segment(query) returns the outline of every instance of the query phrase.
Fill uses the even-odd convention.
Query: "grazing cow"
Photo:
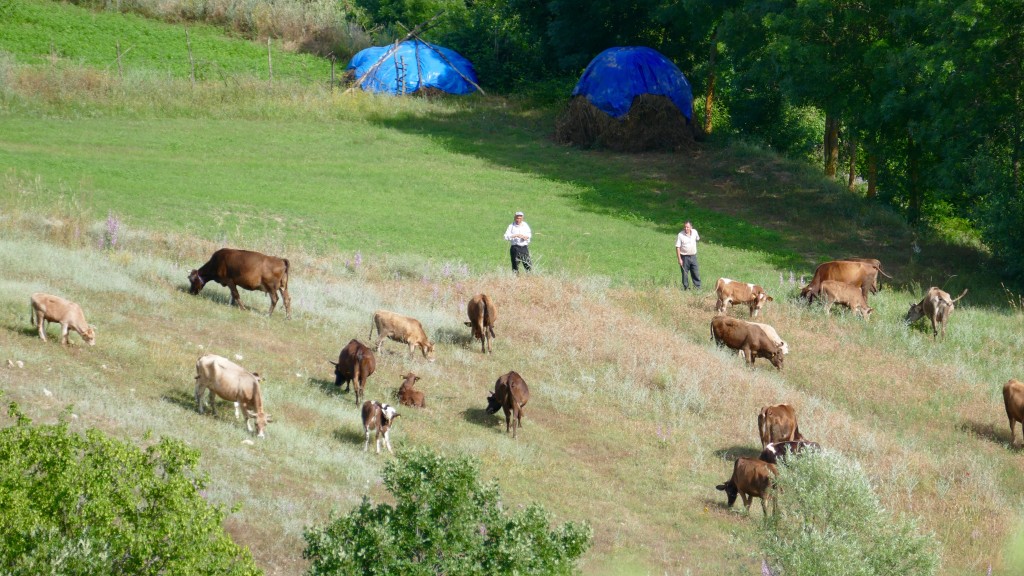
[[[380,442],[382,437],[388,450],[393,453],[389,438],[389,432],[395,420],[401,415],[390,405],[368,400],[363,404],[361,413],[365,436],[364,451],[368,451],[371,430],[376,430],[376,452],[380,454]]]
[[[745,304],[749,305],[750,316],[755,318],[766,302],[773,301],[772,297],[768,295],[762,287],[758,285],[736,281],[726,278],[719,278],[716,284],[716,291],[718,299],[716,303],[716,313],[725,314],[727,307],[738,304]]]
[[[258,438],[263,438],[267,423],[271,421],[270,417],[264,413],[259,374],[249,372],[240,366],[223,357],[207,353],[196,361],[196,373],[195,397],[198,413],[203,414],[203,393],[209,389],[208,402],[212,411],[216,414],[216,396],[235,403],[236,420],[241,417],[240,409],[244,411],[246,426],[249,431],[253,431],[251,420],[255,419]]]
[[[404,380],[397,392],[398,399],[400,404],[420,408],[425,408],[425,400],[423,392],[414,389],[415,383],[420,380],[420,377],[411,372],[400,377]]]
[[[861,258],[853,257],[851,258],[845,258],[841,261],[858,262],[865,263],[870,265],[876,267],[881,275],[887,278],[892,279],[882,268],[882,265],[880,260],[873,258]],[[879,291],[881,288],[880,279],[877,288]]]
[[[511,427],[512,435],[515,439],[517,428],[522,426],[522,418],[524,409],[529,400],[529,390],[526,383],[516,371],[512,371],[499,377],[495,384],[494,392],[488,396],[488,405],[486,409],[488,414],[495,414],[500,408],[504,411],[506,422],[506,432],[508,433]]]
[[[480,293],[474,296],[468,303],[467,309],[469,320],[465,325],[472,328],[473,337],[481,340],[481,353],[491,352],[491,342],[494,337],[494,324],[496,320],[496,308],[488,295]]]
[[[229,288],[233,304],[244,310],[237,287],[268,292],[271,302],[269,313],[271,316],[278,302],[278,292],[282,295],[287,317],[290,317],[290,297],[288,290],[289,260],[245,250],[223,248],[216,251],[202,267],[189,273],[190,294],[197,295],[209,281],[214,281]]]
[[[821,448],[818,443],[804,440],[798,440],[794,441],[786,441],[770,443],[765,446],[759,457],[760,460],[776,465],[779,459],[785,461],[789,454],[796,455],[805,450],[813,451],[817,451]]]
[[[38,329],[39,337],[46,342],[45,326],[52,321],[61,324],[61,343],[69,346],[69,330],[77,331],[89,345],[95,345],[95,330],[87,322],[81,308],[77,303],[49,294],[38,292],[30,296],[31,320]]]
[[[756,459],[741,457],[735,461],[732,477],[724,483],[716,486],[716,489],[726,492],[728,499],[728,506],[732,507],[735,502],[737,494],[741,496],[748,512],[754,497],[761,498],[762,511],[766,517],[768,511],[764,500],[770,497],[769,491],[773,486],[773,478],[777,473],[776,465]],[[773,498],[773,511],[776,505]]]
[[[780,345],[766,334],[764,330],[747,322],[727,316],[714,316],[711,325],[711,338],[720,346],[724,345],[743,354],[752,367],[756,357],[767,358],[777,369],[781,370],[783,366],[784,349],[788,350],[784,342]]]
[[[819,293],[822,281],[833,280],[846,283],[860,288],[866,302],[869,292],[874,293],[879,289],[877,279],[881,268],[869,262],[847,260],[826,262],[818,266],[810,283],[801,290],[800,297],[807,297],[809,305]]]
[[[356,405],[360,405],[360,399],[365,389],[367,379],[374,373],[376,365],[374,353],[371,349],[357,340],[353,339],[340,351],[338,362],[328,361],[335,366],[336,386],[346,385],[345,392],[349,390],[350,384],[354,382],[355,399]]]
[[[748,322],[749,325],[758,327],[763,331],[766,337],[767,337],[778,346],[784,355],[788,354],[789,352],[788,344],[783,340],[781,338],[773,327],[767,324],[754,322]]]
[[[820,290],[820,296],[825,306],[826,314],[830,315],[833,304],[839,304],[851,309],[855,315],[860,315],[867,321],[874,308],[869,307],[866,299],[861,289],[855,286],[834,280],[826,280],[821,283]]]
[[[923,317],[929,317],[933,330],[933,339],[937,337],[940,329],[944,341],[945,326],[955,307],[955,303],[965,296],[969,289],[964,290],[956,299],[952,299],[948,293],[936,287],[930,287],[921,302],[915,304],[911,304],[905,319],[906,324],[912,323]]]
[[[379,337],[376,346],[376,351],[380,352],[383,341],[387,338],[400,342],[408,344],[411,358],[413,356],[416,346],[420,348],[424,357],[429,361],[434,362],[434,342],[429,340],[420,322],[416,319],[385,310],[379,310],[374,313],[373,320],[368,338],[372,338],[375,327]]]
[[[1011,435],[1010,440],[1012,446],[1016,445],[1015,434],[1015,428],[1016,422],[1022,422],[1022,439],[1024,439],[1024,383],[1015,379],[1010,379],[1004,386],[1003,391],[1004,405],[1008,419]]]
[[[765,405],[758,414],[758,429],[763,449],[770,443],[795,441],[804,440],[798,429],[795,409],[790,404]]]

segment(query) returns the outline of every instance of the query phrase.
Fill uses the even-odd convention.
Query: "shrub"
[[[517,512],[507,513],[503,510],[496,484],[479,482],[478,462],[466,456],[446,457],[424,449],[401,453],[386,465],[383,474],[385,485],[396,501],[396,505],[383,504],[373,505],[365,495],[362,503],[347,515],[330,521],[325,527],[306,529],[304,557],[312,560],[310,574],[414,575],[455,574],[463,575],[516,574],[558,575],[574,573],[576,560],[589,548],[592,532],[588,524],[579,525],[569,522],[554,531],[549,527],[550,517],[540,505],[532,504]]]
[[[222,529],[223,509],[205,502],[200,493],[207,479],[196,471],[199,453],[176,440],[165,438],[143,450],[90,429],[83,435],[71,432],[63,417],[56,425],[33,425],[12,402],[9,413],[16,423],[0,430],[0,548],[0,573],[83,575],[124,574],[259,574],[248,550],[235,545]]]
[[[932,536],[918,534],[914,521],[893,518],[880,504],[859,464],[833,453],[824,452],[806,455],[780,467],[777,485],[778,513],[768,518],[761,531],[761,538],[768,565],[775,574],[789,575],[814,574],[874,576],[878,575],[907,576],[936,574],[939,562],[936,542]]]

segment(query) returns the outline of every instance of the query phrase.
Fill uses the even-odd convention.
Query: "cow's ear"
[[[330,360],[328,360],[329,363],[335,366],[338,366],[338,363]]]
[[[414,381],[418,382],[421,378],[419,376],[415,376],[414,379]]]
[[[252,375],[257,378],[259,378],[261,377],[259,373],[257,372],[253,372]]]
[[[472,323],[467,321],[468,322],[464,322],[464,325],[468,327],[472,327]]]
[[[771,296],[767,296],[766,299],[768,301],[774,301],[774,300]]]

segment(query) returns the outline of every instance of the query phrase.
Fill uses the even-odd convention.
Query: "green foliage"
[[[0,572],[8,574],[48,574],[77,575],[128,574],[259,574],[249,552],[233,543],[221,527],[225,511],[206,502],[201,494],[208,480],[197,471],[199,453],[178,441],[165,438],[143,450],[90,429],[83,436],[69,431],[66,420],[53,425],[34,425],[12,404],[9,413],[16,423],[0,430],[0,549]]]
[[[918,534],[915,522],[892,517],[881,505],[859,464],[835,453],[826,452],[806,455],[779,467],[777,485],[778,513],[767,519],[760,532],[764,553],[771,568],[787,575],[814,574],[873,576],[877,575],[910,576],[936,574],[939,565],[938,546],[933,536]]]
[[[496,484],[479,481],[479,463],[466,456],[446,457],[427,450],[414,450],[400,454],[386,465],[383,475],[385,485],[396,501],[396,505],[380,504],[375,506],[365,497],[360,505],[346,516],[334,519],[324,527],[306,529],[304,557],[313,561],[310,574],[419,575],[448,574],[470,575],[501,574],[527,574],[546,575],[574,573],[576,560],[589,548],[592,532],[589,525],[569,522],[554,530],[549,527],[550,517],[540,505],[532,504],[516,512],[504,512]]]

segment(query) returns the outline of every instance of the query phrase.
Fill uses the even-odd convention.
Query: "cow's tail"
[[[370,330],[368,337],[368,340],[371,340],[373,335],[374,328],[376,327],[376,313],[371,321],[371,325]],[[378,335],[380,334],[379,327],[378,329]]]
[[[894,278],[883,271],[880,265],[877,268],[878,272],[887,278],[891,279]]]
[[[766,414],[763,408],[758,415],[758,428],[760,439],[762,443],[762,447],[766,447],[768,440],[766,433]]]
[[[290,264],[289,260],[285,258],[286,259],[282,259],[284,263],[285,269],[284,274],[282,280],[282,289],[287,291],[288,285],[288,280],[290,268]]]
[[[950,302],[954,304],[962,298],[967,294],[968,290],[966,287],[963,292],[955,299]]]

